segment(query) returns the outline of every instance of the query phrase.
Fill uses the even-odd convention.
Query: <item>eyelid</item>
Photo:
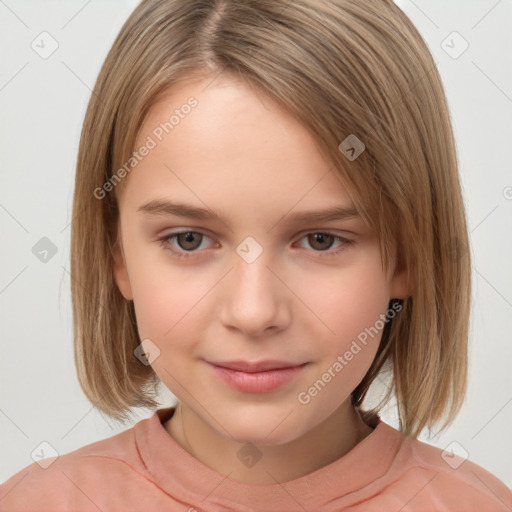
[[[185,233],[194,233],[199,234],[213,241],[217,246],[220,245],[200,228],[180,228],[158,238],[161,245],[179,259],[183,259],[192,258],[204,251],[204,250],[185,251],[178,248],[174,248],[171,240],[175,237]],[[302,240],[307,235],[320,233],[329,235],[342,242],[341,246],[335,249],[327,249],[324,251],[317,251],[310,249],[303,249],[309,252],[316,254],[320,257],[328,258],[336,256],[355,242],[355,241],[337,233],[337,230],[321,229],[308,229],[297,234],[293,237],[298,241]]]
[[[210,239],[214,243],[211,245],[216,246],[221,245],[213,239],[206,231],[198,228],[181,228],[177,230],[169,232],[169,233],[160,237],[160,240],[169,238],[169,240],[181,234],[189,233],[193,233],[201,235],[206,238]],[[196,253],[202,251],[196,250],[194,251],[188,251],[191,254]],[[182,252],[187,252],[187,251],[179,251]]]
[[[308,228],[294,235],[294,237],[301,237],[307,234],[318,233],[323,233],[328,234],[339,237],[344,238],[347,236],[351,236],[355,237],[356,233],[352,231],[343,229],[329,228]]]
[[[343,238],[347,236],[356,237],[356,233],[352,231],[344,229],[327,228],[309,228],[295,233],[290,239],[292,240],[313,233],[324,233]],[[190,232],[198,233],[211,239],[217,236],[208,230],[203,228],[189,227],[184,227],[182,228],[174,228],[175,230],[170,231],[165,235],[161,235],[159,238],[166,236],[177,235]]]
[[[320,233],[328,234],[338,238],[346,239],[346,234],[351,237],[356,237],[355,233],[345,230],[338,230],[331,228],[316,228],[311,229],[306,229],[294,234],[291,240],[299,239],[309,234]],[[210,235],[208,230],[200,228],[184,227],[186,228],[176,228],[176,229],[158,237],[160,239],[174,236],[186,233],[197,233],[213,240],[214,236]]]

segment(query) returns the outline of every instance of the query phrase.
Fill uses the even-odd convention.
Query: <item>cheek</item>
[[[315,386],[315,379],[320,379],[320,389],[324,384],[328,389],[324,392],[318,393],[319,400],[314,399],[319,407],[328,407],[333,397],[348,396],[360,382],[373,362],[380,342],[384,324],[380,316],[386,312],[389,301],[389,290],[386,276],[381,272],[380,260],[371,258],[358,265],[353,265],[348,268],[333,270],[323,276],[316,275],[315,281],[307,279],[302,283],[303,296],[308,297],[307,305],[316,315],[308,323],[310,333],[322,341],[315,345],[317,367],[309,385]]]
[[[174,340],[182,340],[187,332],[190,337],[191,324],[194,320],[201,298],[207,291],[194,286],[191,282],[185,283],[178,280],[166,281],[158,276],[141,277],[134,293],[134,300],[140,337],[154,338],[157,343],[166,344]]]
[[[172,265],[164,265],[164,249],[159,247],[158,241],[153,243],[137,241],[129,232],[124,238],[126,249],[128,274],[132,291],[139,334],[142,339],[147,338],[154,339],[158,344],[177,328],[173,327],[186,312],[185,307],[189,301],[186,296],[194,293],[186,282],[186,276],[177,272],[172,272]]]
[[[208,296],[218,279],[217,275],[199,277],[177,266],[167,265],[149,266],[142,265],[133,273],[132,282],[133,295],[139,335],[141,339],[149,338],[158,346],[164,356],[170,353],[175,355],[180,352],[182,348],[191,351],[199,343],[198,328],[204,321],[205,310],[208,300]]]
[[[308,305],[322,320],[314,320],[316,324],[309,323],[311,336],[316,331],[319,340],[313,353],[316,362],[298,400],[302,404],[312,404],[318,410],[331,411],[338,405],[340,397],[348,397],[361,381],[373,362],[382,336],[382,330],[385,324],[380,317],[387,311],[389,297],[387,283],[383,276],[366,268],[364,273],[359,271],[350,275],[341,273],[320,286],[321,282],[309,283]]]
[[[323,274],[305,275],[301,282],[299,296],[305,297],[304,303],[317,319],[319,333],[327,340],[349,342],[367,329],[376,326],[382,328],[381,322],[378,322],[381,314],[385,313],[389,302],[389,286],[384,274],[379,272],[380,262],[374,262],[369,260],[362,264],[340,269],[331,268]]]

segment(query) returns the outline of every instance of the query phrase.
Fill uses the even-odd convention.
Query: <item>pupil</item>
[[[191,232],[185,232],[187,233],[183,233],[179,234],[184,238],[183,244],[179,243],[181,244],[183,249],[195,249],[194,242],[195,233]],[[195,243],[197,246],[197,241]]]
[[[314,241],[316,243],[324,244],[326,243],[326,239],[332,238],[332,236],[328,234],[322,233],[317,233],[313,235]],[[330,246],[330,244],[329,243],[327,247],[325,247],[325,246],[319,249],[327,250]]]

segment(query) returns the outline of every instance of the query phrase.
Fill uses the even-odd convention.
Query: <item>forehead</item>
[[[222,75],[212,82],[212,77],[182,83],[168,90],[150,109],[135,143],[135,151],[145,145],[153,146],[130,173],[127,186],[130,196],[140,202],[169,194],[184,199],[204,199],[207,205],[238,208],[252,208],[255,215],[260,213],[257,209],[291,209],[294,204],[306,201],[317,206],[327,200],[350,205],[350,197],[333,170],[333,165],[320,150],[308,129],[271,98],[240,81]]]

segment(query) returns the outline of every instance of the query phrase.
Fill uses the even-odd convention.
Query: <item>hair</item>
[[[401,312],[384,326],[378,350],[370,368],[351,395],[352,405],[360,407],[373,381],[389,367],[392,371],[392,384],[381,402],[375,408],[362,412],[364,418],[373,419],[394,394],[401,433],[417,437],[426,425],[430,429],[446,415],[441,431],[454,421],[465,398],[467,383],[468,333],[471,287],[469,242],[453,133],[443,85],[429,49],[410,19],[390,0],[166,0],[142,0],[126,20],[102,65],[86,111],[78,150],[71,236],[71,285],[76,366],[81,389],[102,413],[125,423],[133,407],[155,408],[159,380],[151,367],[143,364],[133,354],[140,342],[133,302],[125,299],[116,285],[113,272],[113,255],[118,243],[119,196],[126,180],[117,180],[115,191],[98,200],[95,194],[131,156],[141,127],[151,106],[172,87],[199,77],[215,77],[222,73],[240,80],[275,100],[307,128],[333,165],[332,170],[347,189],[360,215],[378,234],[383,265],[388,268],[396,248],[396,270],[404,269],[414,288],[401,302]],[[364,151],[351,162],[338,147],[351,134],[365,145]]]

